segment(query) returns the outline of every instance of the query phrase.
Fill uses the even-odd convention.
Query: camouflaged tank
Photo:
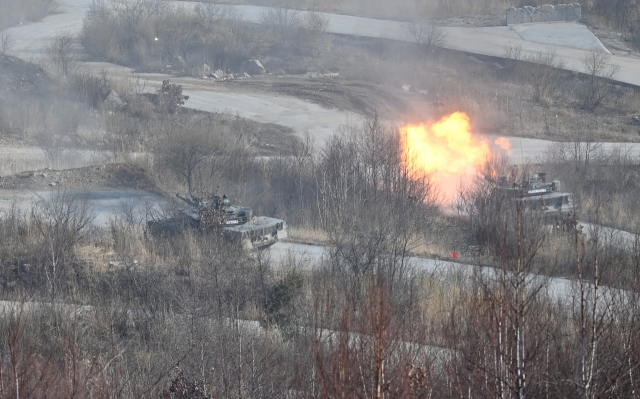
[[[254,217],[251,208],[231,204],[227,196],[212,196],[208,201],[197,197],[188,198],[177,194],[178,198],[182,200],[188,206],[179,208],[182,217],[173,218],[162,221],[155,221],[147,223],[152,233],[170,235],[178,233],[189,227],[206,232],[220,230],[226,238],[232,241],[239,241],[247,248],[263,248],[271,245],[278,241],[287,237],[286,224],[284,220],[264,216]]]
[[[524,174],[520,180],[516,182],[509,188],[504,179],[502,184],[495,188],[495,192],[503,194],[523,203],[528,210],[541,212],[547,219],[556,222],[557,225],[566,225],[570,227],[575,215],[574,201],[573,194],[562,191],[562,183],[558,180],[546,181],[546,173],[537,173],[529,175]]]

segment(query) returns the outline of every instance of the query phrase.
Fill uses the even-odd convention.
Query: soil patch
[[[272,93],[278,95],[294,97],[317,104],[325,108],[351,112],[362,115],[372,114],[376,110],[383,118],[394,119],[401,115],[411,114],[415,111],[409,102],[387,88],[381,85],[365,82],[352,81],[342,78],[313,78],[308,75],[285,75],[280,77],[274,76],[254,77],[242,80],[228,81],[220,84],[236,91],[245,91],[249,93]]]
[[[49,95],[51,80],[43,69],[38,65],[26,62],[18,58],[5,55],[0,55],[0,102],[5,101],[20,101],[37,96]]]
[[[116,189],[132,189],[150,191],[157,191],[156,187],[147,177],[143,168],[133,165],[117,163],[98,166],[93,166],[74,169],[60,170],[47,169],[36,171],[23,172],[15,175],[0,177],[0,189],[10,191],[56,191],[62,189],[68,189],[72,190],[83,189],[111,188]]]

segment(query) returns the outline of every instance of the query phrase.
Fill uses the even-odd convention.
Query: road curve
[[[225,111],[262,122],[275,123],[289,127],[301,134],[308,133],[320,145],[341,125],[359,117],[334,109],[327,109],[306,101],[291,97],[260,94],[242,94],[210,85],[203,85],[201,80],[193,79],[183,84],[184,92],[190,96],[187,107],[204,111]],[[592,49],[604,48],[584,25],[576,23],[556,23],[515,27],[489,27],[485,28],[445,27],[446,39],[445,47],[472,53],[503,57],[506,45],[521,46],[524,56],[546,51],[552,46],[567,69],[581,71],[583,57]],[[82,29],[82,19],[93,0],[60,0],[59,13],[44,18],[41,22],[21,25],[8,30],[13,42],[12,53],[25,60],[36,61],[43,55],[43,48],[58,34],[76,34]],[[332,14],[325,14],[329,19],[328,32],[340,34],[406,40],[405,24],[401,22]],[[551,141],[511,137],[513,147],[510,155],[513,163],[532,161],[545,150]],[[134,74],[130,69],[107,63],[89,63],[85,66],[92,71],[107,71],[128,76],[137,76],[149,83],[147,90],[158,87],[169,75],[155,74]],[[621,82],[640,85],[640,60],[614,56],[613,60],[620,66],[620,72],[616,78]],[[255,6],[236,6],[237,12],[247,21],[259,23],[266,8]],[[640,145],[626,145],[630,154],[640,155]],[[171,2],[185,8],[193,7],[195,2]],[[612,149],[617,143],[605,143],[602,149]]]
[[[500,271],[497,269],[470,264],[417,257],[409,257],[405,261],[412,273],[422,273],[445,278],[449,277],[456,278],[460,276],[467,278],[477,277],[489,281],[497,281]],[[306,267],[308,271],[314,268],[322,267],[322,261],[328,254],[329,247],[300,244],[280,241],[270,247],[268,254],[275,267],[288,262],[292,256],[300,260],[299,264]],[[577,282],[566,278],[541,276],[541,275],[528,274],[525,278],[528,287],[541,287],[540,294],[546,296],[552,301],[567,305],[571,304],[576,287]],[[604,286],[602,291],[607,303],[612,297],[625,293],[625,291]],[[614,229],[609,229],[608,233],[612,233]],[[584,228],[592,228],[592,224]]]
[[[506,45],[521,47],[523,57],[531,56],[554,49],[558,58],[563,64],[564,69],[580,72],[584,72],[583,60],[592,50],[608,52],[602,44],[585,25],[577,22],[555,23],[548,23],[487,27],[442,27],[445,37],[443,47],[470,53],[504,58]],[[329,21],[327,29],[329,33],[406,41],[410,40],[406,32],[409,24],[403,22],[326,13],[318,13],[327,17]],[[620,67],[620,71],[614,79],[619,82],[640,86],[640,59],[611,55],[611,60]],[[239,5],[234,8],[246,21],[260,23],[264,13],[269,7]],[[192,8],[197,2],[180,3],[185,8]]]

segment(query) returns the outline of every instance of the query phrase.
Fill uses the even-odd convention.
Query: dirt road
[[[204,111],[226,111],[263,122],[277,123],[291,128],[300,134],[307,133],[319,143],[323,142],[341,125],[358,117],[336,109],[327,109],[311,102],[291,97],[265,94],[239,93],[220,86],[208,85],[196,79],[183,82],[184,92],[191,97],[185,106]],[[515,27],[448,27],[444,30],[447,36],[445,47],[473,53],[502,57],[507,44],[521,46],[524,55],[555,49],[567,69],[581,71],[582,58],[593,48],[603,48],[601,44],[585,26],[577,23],[556,23]],[[91,4],[91,0],[62,0],[59,13],[45,18],[42,22],[22,25],[8,30],[14,41],[12,53],[21,58],[28,60],[41,58],[43,48],[52,38],[61,33],[74,34],[81,30],[83,14]],[[400,40],[406,39],[403,23],[327,13],[330,21],[328,30],[333,33],[390,38]],[[512,161],[519,163],[542,153],[551,142],[542,140],[524,139],[513,139],[515,148],[512,152]],[[617,79],[622,82],[640,85],[640,60],[614,56],[614,61],[621,67]],[[253,6],[238,6],[237,10],[245,20],[259,22],[265,8]],[[93,63],[86,66],[95,71],[106,70],[114,73],[132,76],[130,70],[113,64]],[[168,76],[160,74],[137,74],[148,82],[148,90],[158,87]],[[640,155],[640,146],[633,146],[630,151]],[[195,3],[179,2],[182,6],[193,7]]]
[[[122,214],[125,207],[138,213],[142,213],[159,211],[162,205],[168,201],[155,191],[155,186],[145,175],[144,170],[139,167],[126,164],[111,163],[103,166],[92,166],[63,170],[43,170],[0,177],[0,214],[9,211],[13,207],[22,212],[28,212],[41,201],[49,201],[59,192],[67,190],[76,201],[85,201],[95,216],[95,225],[105,227],[111,217]]]

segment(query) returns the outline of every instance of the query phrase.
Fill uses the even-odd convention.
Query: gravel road
[[[310,102],[291,97],[262,94],[237,93],[228,89],[204,85],[194,78],[192,82],[183,84],[185,94],[190,96],[187,107],[205,111],[226,111],[263,122],[277,123],[291,128],[300,134],[308,133],[319,143],[324,142],[337,127],[349,121],[357,120],[358,116],[338,110],[324,108]],[[601,43],[582,23],[551,23],[526,25],[515,27],[498,26],[492,27],[445,27],[446,39],[445,47],[472,53],[502,57],[506,45],[521,45],[524,56],[553,48],[567,69],[581,71],[583,56],[593,49],[604,49]],[[54,37],[61,32],[75,34],[81,29],[83,16],[92,0],[62,0],[59,13],[47,17],[38,23],[26,24],[8,30],[14,41],[13,54],[26,60],[35,60],[42,56],[42,49]],[[328,31],[334,33],[406,40],[403,23],[392,21],[333,14],[327,14],[330,20]],[[543,140],[511,138],[517,150],[512,150],[512,161],[516,163],[532,159],[543,151],[551,142]],[[621,69],[616,78],[621,82],[640,85],[640,60],[618,56],[612,56]],[[237,6],[238,11],[246,21],[259,22],[265,8],[254,6]],[[132,70],[108,63],[90,63],[86,66],[96,71],[105,70],[115,73],[131,76]],[[158,87],[169,75],[155,74],[137,74],[148,82],[148,91]],[[183,7],[194,7],[194,2],[178,2]],[[631,153],[640,154],[640,146],[632,146]]]

